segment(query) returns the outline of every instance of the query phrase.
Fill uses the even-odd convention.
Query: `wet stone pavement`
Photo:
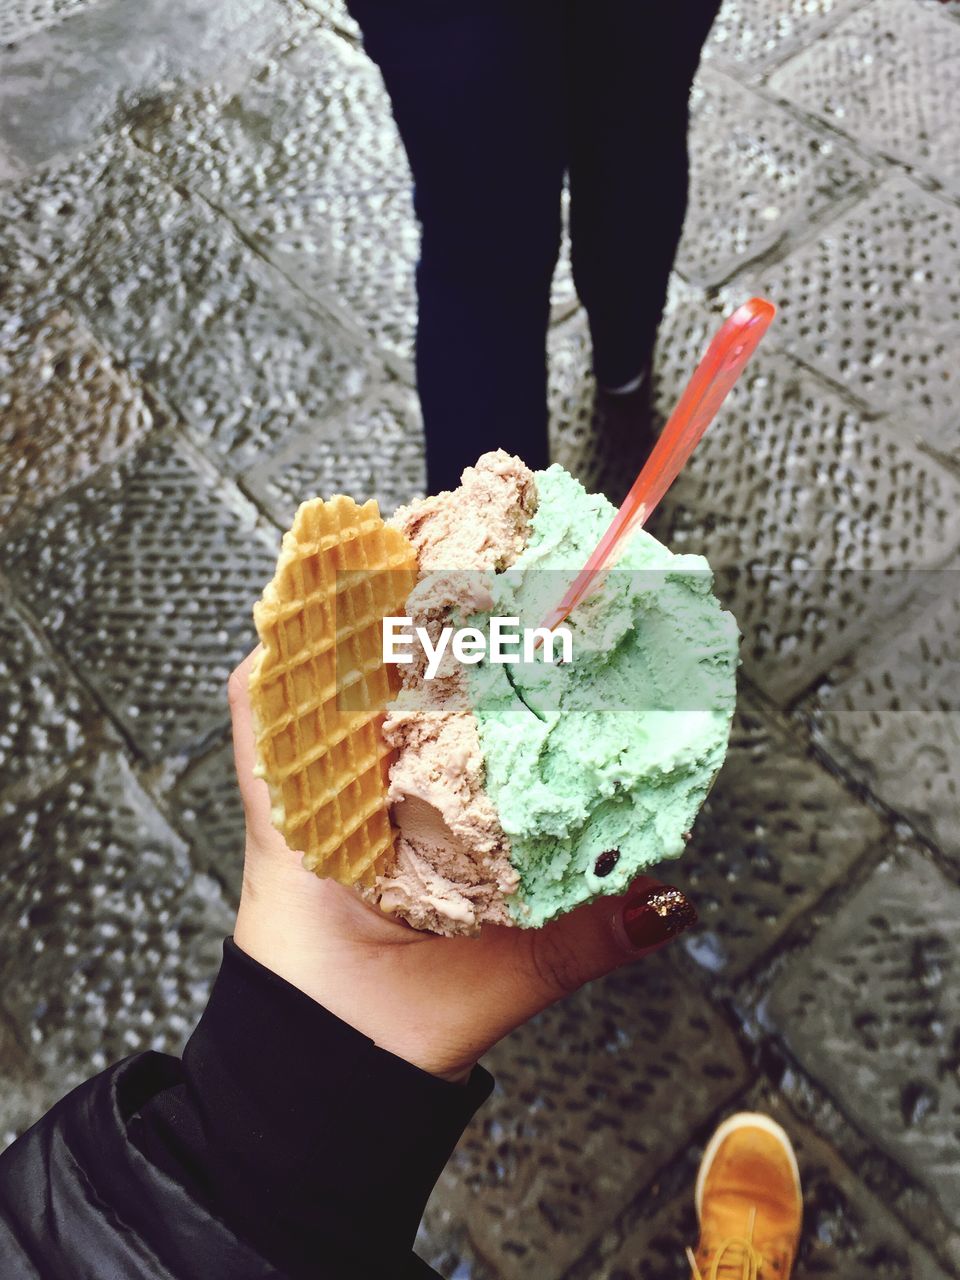
[[[757,290],[779,303],[777,327],[657,517],[657,532],[677,549],[707,552],[744,633],[740,702],[728,761],[674,876],[700,904],[701,928],[655,962],[595,985],[516,1032],[488,1056],[498,1084],[443,1175],[420,1232],[419,1252],[455,1280],[649,1280],[683,1275],[696,1159],[717,1118],[744,1106],[771,1110],[796,1137],[808,1196],[799,1275],[896,1279],[960,1276],[960,591],[960,114],[960,4],[910,0],[726,0],[692,96],[692,198],[656,360],[656,399],[666,411],[725,309]],[[424,488],[423,453],[412,375],[416,235],[406,167],[381,84],[338,0],[11,0],[0,14],[0,824],[6,879],[0,902],[0,1133],[7,1142],[76,1081],[131,1051],[180,1048],[203,1004],[238,894],[242,833],[227,736],[225,677],[253,641],[251,611],[299,499],[339,489],[378,497],[387,512]],[[564,258],[555,277],[550,394],[554,455],[588,477],[597,470],[587,332]]]

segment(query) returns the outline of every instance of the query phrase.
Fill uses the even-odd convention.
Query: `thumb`
[[[578,989],[586,983],[656,950],[697,921],[697,912],[681,891],[647,877],[639,877],[624,896],[600,898],[526,935],[531,939],[529,959],[529,996],[536,1004],[531,1013]]]
[[[252,848],[283,852],[285,861],[293,865],[293,860],[283,838],[272,824],[270,794],[266,782],[255,774],[256,754],[253,717],[248,688],[251,668],[259,650],[258,646],[231,674],[228,681],[228,698],[232,724],[234,758],[239,790],[245,814],[248,853]]]
[[[241,794],[247,806],[249,786],[254,777],[254,768],[256,761],[252,712],[249,695],[249,684],[250,672],[259,649],[258,645],[230,674],[227,689],[232,728],[234,755]]]

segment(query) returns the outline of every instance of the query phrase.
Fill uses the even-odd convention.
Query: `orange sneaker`
[[[696,1252],[686,1249],[694,1280],[788,1280],[796,1254],[802,1219],[802,1201],[799,1172],[793,1148],[785,1131],[769,1117],[754,1113],[740,1113],[725,1120],[712,1137],[701,1162],[695,1195],[701,1234]]]

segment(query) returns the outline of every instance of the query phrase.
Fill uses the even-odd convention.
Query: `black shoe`
[[[638,388],[619,394],[597,387],[593,417],[593,483],[618,507],[622,502],[646,460],[657,438],[659,423],[652,406],[651,391],[651,370],[648,363]]]

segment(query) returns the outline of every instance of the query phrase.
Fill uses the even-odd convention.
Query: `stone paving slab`
[[[425,1217],[421,1223],[413,1247],[415,1253],[448,1280],[500,1280],[500,1273],[478,1254],[467,1234],[460,1212],[456,1207],[448,1207],[442,1190],[435,1193],[428,1205]]]
[[[651,530],[674,550],[706,554],[717,573],[717,591],[736,616],[744,636],[741,653],[747,672],[776,700],[787,703],[869,631],[874,617],[889,612],[914,587],[914,569],[940,564],[960,541],[960,485],[942,466],[911,449],[897,424],[863,413],[808,372],[766,350],[756,356],[651,523]],[[589,336],[581,311],[552,333],[551,398],[554,458],[586,478],[600,469],[603,450],[592,423],[593,378],[589,373]],[[656,352],[656,388],[661,412],[666,416],[723,317],[682,282],[674,285]]]
[[[137,786],[122,758],[103,757],[36,801],[20,805],[0,804],[0,840],[6,852],[8,890],[0,907],[0,925],[5,941],[0,970],[5,1005],[58,1095],[120,1057],[148,1048],[179,1051],[202,1009],[219,962],[220,946],[232,922],[214,882],[193,872],[184,843],[176,837]]]
[[[242,875],[245,834],[245,824],[233,758],[232,745],[228,741],[191,765],[170,794],[168,808],[173,825],[186,836],[190,843],[193,863],[198,869],[212,877],[221,885],[226,899],[233,907],[238,906]]]
[[[708,1004],[659,956],[580,991],[512,1034],[484,1059],[497,1078],[497,1090],[475,1119],[442,1176],[430,1213],[443,1207],[462,1223],[475,1251],[504,1280],[536,1275],[538,1280],[558,1278],[700,1123],[744,1084],[747,1072],[731,1032]]]
[[[333,28],[343,35],[357,42],[360,40],[360,29],[348,11],[342,0],[303,0],[304,4],[312,11],[318,15],[323,23]]]
[[[833,674],[804,710],[825,750],[892,808],[908,817],[920,832],[960,863],[960,788],[957,781],[957,765],[960,760],[960,570],[960,566],[921,576],[919,595],[895,622]]]
[[[843,789],[747,691],[741,690],[727,759],[695,827],[682,861],[662,866],[659,877],[681,885],[695,901],[701,921],[682,943],[700,965],[733,981],[773,948],[794,922],[881,837],[881,822],[871,810]]]
[[[960,1228],[950,1222],[929,1192],[898,1163],[880,1149],[839,1109],[838,1105],[784,1050],[771,1036],[766,1036],[760,1049],[769,1090],[774,1090],[803,1128],[813,1130],[828,1142],[848,1169],[855,1170],[857,1178],[886,1209],[891,1220],[899,1220],[951,1275],[960,1274]],[[835,894],[832,903],[814,913],[814,923],[822,926],[836,911]],[[900,839],[894,832],[891,845],[902,854],[918,847],[908,842],[908,833]]]
[[[862,1131],[928,1188],[950,1218],[960,1217],[960,1058],[960,889],[919,853],[887,859],[847,905],[821,930],[807,955],[793,957],[773,990],[768,1015],[803,1066],[824,1084]]]
[[[44,641],[7,599],[0,599],[0,794],[12,787],[35,788],[49,779],[85,746],[92,734],[96,712],[87,697],[63,667],[58,664]]]
[[[414,271],[420,238],[411,203],[409,171],[379,72],[366,57],[329,31],[306,31],[231,98],[208,88],[147,118],[136,132],[137,140],[168,169],[173,179],[200,191],[239,224],[261,250],[311,294],[328,297],[354,315],[362,331],[379,347],[411,360],[415,320]]]
[[[960,311],[960,210],[898,176],[886,181],[876,192],[824,229],[815,240],[763,272],[749,273],[735,292],[738,299],[752,281],[779,306],[776,341],[878,409],[894,414],[906,446],[920,439],[944,453],[960,459],[960,437],[957,426],[960,409],[960,385],[956,357],[956,318]]]
[[[366,403],[317,429],[292,438],[281,452],[244,477],[244,485],[284,528],[288,528],[300,503],[312,497],[328,498],[336,493],[346,493],[360,500],[375,497],[384,516],[426,491],[422,428],[416,396],[409,388],[396,384],[379,388]]]
[[[49,1106],[52,1100],[50,1087],[38,1080],[36,1066],[8,1022],[8,1015],[0,1009],[0,1152],[18,1136],[33,1124]]]
[[[230,671],[254,645],[252,605],[273,573],[279,537],[263,530],[251,505],[213,473],[189,460],[173,442],[167,439],[131,456],[92,483],[62,498],[4,548],[17,588],[40,621],[49,639],[98,693],[146,759],[153,761],[173,752],[195,753],[228,722],[225,684]]]
[[[719,283],[750,259],[783,247],[869,178],[871,168],[833,135],[811,129],[787,111],[708,68],[701,72],[691,95],[691,174],[690,201],[676,264],[679,273],[695,284],[710,285]]]
[[[23,321],[23,313],[0,304],[0,320],[3,324],[3,345],[0,349],[0,530],[46,504],[71,485],[113,459],[127,447],[146,436],[154,425],[154,411],[141,385],[106,352],[66,308],[50,310],[35,324]]]
[[[412,207],[410,173],[379,71],[365,56],[330,33],[305,31],[234,96],[210,87],[147,114],[135,131],[138,142],[168,168],[173,178],[201,192],[241,226],[259,248],[305,289],[347,308],[363,332],[379,347],[406,362],[400,367],[410,381],[416,318],[414,274],[419,248],[419,230]],[[576,303],[569,258],[569,242],[565,237],[553,289],[554,316],[566,316]],[[325,6],[327,21],[338,26],[337,6]]]
[[[730,69],[742,77],[755,78],[763,71],[788,56],[794,49],[804,46],[864,0],[778,0],[774,5],[767,0],[724,0],[703,51],[704,60]]]
[[[45,1087],[36,1080],[36,1068],[31,1065],[24,1070],[30,1073],[25,1077],[9,1074],[5,1067],[6,1061],[6,1047],[0,1042],[0,1059],[4,1064],[4,1069],[0,1071],[0,1152],[37,1121],[60,1095],[49,1087]]]
[[[123,357],[128,367],[170,401],[200,438],[232,468],[249,467],[303,422],[314,422],[361,397],[372,371],[359,339],[345,332],[328,313],[313,306],[280,272],[263,262],[206,203],[172,188],[134,148],[115,144],[52,170],[0,198],[0,212],[18,227],[4,241],[0,232],[0,262],[6,257],[12,275],[30,280],[33,286],[70,298],[98,339]]]
[[[694,551],[707,555],[718,574],[718,590],[739,621],[744,637],[741,654],[748,673],[775,699],[787,702],[870,631],[875,618],[888,614],[915,588],[917,571],[940,564],[960,540],[960,487],[950,473],[908,446],[895,422],[875,420],[854,408],[811,375],[767,352],[757,355],[653,521],[653,530],[676,551]]]
[[[17,161],[13,156],[6,152],[2,142],[0,142],[0,187],[24,176],[26,172],[25,166]]]
[[[409,171],[379,71],[363,53],[328,30],[303,27],[242,86],[207,84],[194,93],[161,101],[145,112],[133,132],[139,144],[162,162],[175,181],[203,189],[213,202],[242,218],[268,242],[308,219],[317,197],[342,192],[381,192],[409,188]]]
[[[850,16],[779,69],[770,79],[770,89],[878,152],[918,169],[960,195],[960,120],[955,106],[960,94],[960,28],[945,12],[936,13],[910,0],[879,0]]]
[[[99,0],[6,0],[0,12],[0,51],[6,46],[17,44],[35,32],[52,25],[87,8]]]
[[[202,206],[157,182],[144,191],[144,181],[133,173],[123,175],[108,217],[101,218],[73,282],[78,300],[97,332],[180,410],[195,432],[237,469],[251,464],[301,422],[318,420],[338,405],[356,400],[362,392],[370,370],[357,344],[250,251],[225,223]]]
[[[314,210],[316,225],[328,239],[322,258],[317,257],[317,244],[308,238],[306,255],[302,243],[273,243],[269,256],[310,291],[336,300],[336,305],[345,308],[356,325],[378,349],[397,356],[404,363],[399,366],[408,382],[414,383],[413,365],[416,318],[415,270],[419,254],[420,231],[413,211],[410,189],[379,193],[341,193],[329,200],[317,200]]]
[[[792,1275],[795,1280],[878,1280],[945,1280],[945,1275],[925,1249],[913,1242],[885,1205],[865,1188],[825,1142],[797,1121],[775,1095],[764,1089],[747,1096],[741,1107],[770,1115],[786,1128],[797,1153],[804,1196],[804,1220],[798,1257]],[[667,1184],[682,1183],[682,1191],[672,1198],[657,1193],[643,1198],[627,1212],[618,1232],[613,1232],[572,1271],[566,1280],[672,1280],[687,1275],[684,1246],[695,1247],[699,1235],[693,1199],[697,1164],[693,1159],[682,1160]],[[698,1159],[702,1150],[699,1143],[695,1154]]]
[[[34,168],[57,156],[88,146],[132,98],[170,87],[171,83],[205,80],[247,58],[251,52],[279,38],[291,21],[291,10],[279,0],[221,0],[216,6],[197,0],[100,0],[95,4],[78,7],[52,26],[43,25],[12,45],[0,48],[0,147],[23,164]]]
[[[39,321],[47,311],[64,305],[64,281],[85,245],[99,213],[103,197],[115,187],[115,172],[129,163],[130,149],[115,138],[107,137],[103,143],[84,155],[56,160],[15,183],[0,187],[0,268],[4,284],[3,303],[6,315],[24,315],[23,323]]]

